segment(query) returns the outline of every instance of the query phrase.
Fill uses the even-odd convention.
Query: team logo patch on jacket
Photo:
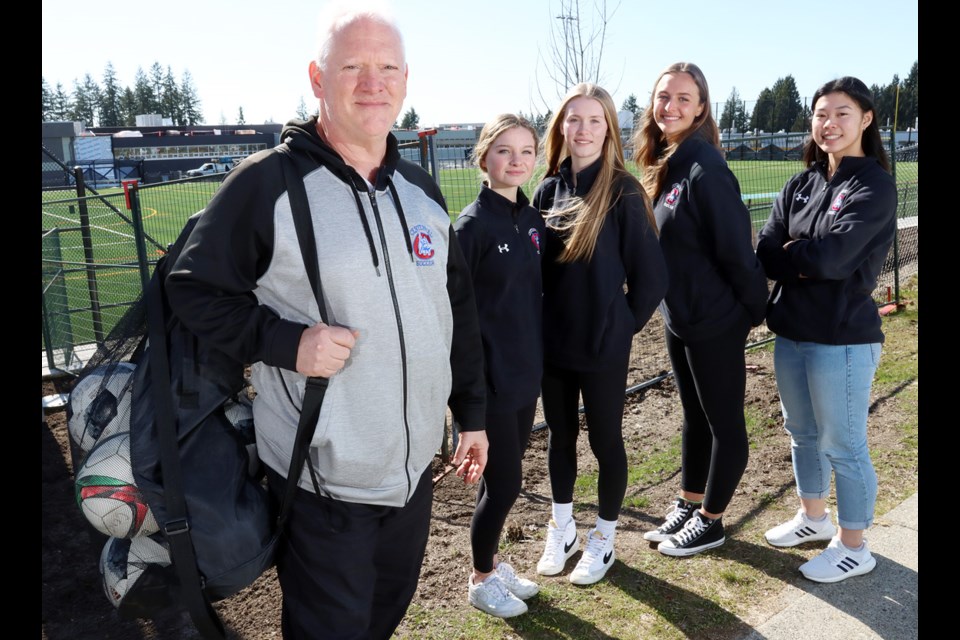
[[[528,232],[529,237],[531,242],[536,249],[538,254],[540,253],[541,245],[541,241],[539,233],[536,228],[530,228]]]
[[[431,234],[431,230],[427,227],[423,225],[417,225],[410,230],[411,239],[413,251],[416,257],[416,264],[419,266],[430,266],[434,264],[435,251],[432,244]]]
[[[682,184],[677,183],[673,185],[670,191],[667,195],[664,201],[664,206],[674,209],[683,189]]]
[[[848,194],[848,190],[842,190],[836,197],[831,205],[829,211],[832,213],[838,213],[844,201]]]

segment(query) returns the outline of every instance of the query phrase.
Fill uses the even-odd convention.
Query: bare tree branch
[[[581,5],[581,0],[559,0],[559,9],[550,4],[551,27],[546,47],[538,52],[536,80],[536,93],[540,103],[540,112],[551,109],[567,92],[570,87],[582,82],[604,83],[603,59],[608,25],[619,8],[620,1],[610,10],[607,0],[582,0],[591,4],[590,10],[585,10]]]

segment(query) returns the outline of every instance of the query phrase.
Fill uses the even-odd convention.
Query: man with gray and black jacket
[[[278,151],[272,149],[248,158],[232,172],[202,216],[165,284],[172,307],[194,333],[240,360],[252,363],[258,452],[267,467],[271,490],[281,493],[289,465],[307,375],[331,378],[309,454],[317,473],[318,496],[309,473],[303,475],[276,561],[283,594],[284,638],[388,638],[399,623],[415,591],[427,538],[432,497],[431,462],[441,442],[447,404],[464,431],[453,460],[468,483],[478,481],[485,465],[487,444],[483,426],[485,391],[480,335],[470,277],[436,184],[418,167],[400,159],[391,130],[405,98],[407,71],[401,38],[393,21],[382,14],[334,9],[328,14],[318,59],[310,63],[310,80],[320,106],[318,118],[288,124],[281,137],[303,180],[312,214],[327,317],[321,319],[303,264]]]

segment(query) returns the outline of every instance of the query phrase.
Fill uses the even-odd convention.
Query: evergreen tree
[[[201,109],[201,103],[196,90],[193,84],[192,77],[188,70],[184,70],[182,77],[179,91],[180,99],[180,110],[183,124],[191,126],[201,124],[203,117]]]
[[[878,117],[880,126],[884,128],[894,126],[895,114],[897,107],[897,91],[900,85],[899,75],[895,74],[890,84],[879,87],[874,87],[873,91],[875,103],[877,108],[876,116]],[[896,124],[901,125],[898,121]]]
[[[51,120],[51,113],[53,106],[53,92],[45,79],[42,75],[42,123]]]
[[[131,127],[136,125],[135,117],[138,113],[136,96],[131,88],[126,87],[121,96],[120,101],[123,126]]]
[[[132,114],[135,122],[135,116],[157,113],[158,111],[152,87],[148,78],[142,67],[138,67],[135,77],[133,92],[136,100],[136,108]]]
[[[122,126],[124,121],[121,100],[122,92],[120,86],[117,81],[115,70],[111,62],[108,62],[105,68],[103,78],[103,84],[99,109],[100,115],[100,126],[111,127],[115,127]]]
[[[244,116],[244,114],[242,106],[240,106],[238,110],[237,122],[235,123],[239,126],[244,125],[246,124]]]
[[[792,132],[805,132],[810,130],[811,125],[812,113],[810,107],[804,104],[793,125],[789,130]]]
[[[772,88],[773,100],[773,110],[770,131],[791,131],[802,112],[803,106],[800,101],[800,97],[796,85],[795,80],[792,75],[788,75],[784,78],[778,79]]]
[[[401,129],[417,129],[419,125],[419,116],[411,105],[409,110],[404,113],[400,126]]]
[[[83,82],[74,81],[74,90],[70,115],[70,120],[83,122],[88,127],[96,126],[100,96],[100,89],[89,73],[84,76]]]
[[[718,125],[721,130],[733,130],[739,132],[744,131],[747,125],[747,119],[744,102],[741,99],[736,87],[734,87],[724,106]]]
[[[901,87],[900,106],[900,128],[916,127],[919,114],[918,109],[918,61],[915,61],[912,66],[908,75],[904,80]]]
[[[538,114],[537,118],[534,124],[541,136],[545,134],[547,128],[553,116],[552,110],[549,108],[545,114]]]
[[[64,89],[61,83],[58,82],[52,96],[51,112],[50,117],[51,121],[64,121],[68,119],[69,114],[71,107],[69,96]]]
[[[749,120],[746,110],[745,101],[739,101],[734,119],[734,126],[735,130],[743,132],[747,128]]]
[[[770,132],[772,130],[773,121],[774,99],[773,92],[768,88],[764,88],[761,92],[758,97],[750,119],[750,129]]]
[[[299,104],[296,110],[296,115],[298,119],[302,120],[306,120],[310,117],[303,96],[301,96],[300,99]]]
[[[642,112],[642,109],[637,102],[636,95],[631,93],[624,101],[621,106],[621,111],[630,111],[633,115],[633,124],[636,125]]]
[[[175,126],[183,126],[185,123],[182,111],[180,91],[175,78],[169,65],[164,75],[162,86],[161,103],[161,113],[166,117],[170,118],[172,122]]]
[[[154,112],[164,115],[162,99],[163,97],[163,90],[164,74],[161,65],[155,61],[151,66],[149,72],[149,85],[151,90],[152,102],[154,108]]]

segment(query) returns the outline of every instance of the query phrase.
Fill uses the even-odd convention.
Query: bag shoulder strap
[[[147,298],[148,333],[150,346],[147,352],[154,390],[153,394],[158,443],[164,477],[164,495],[167,511],[167,520],[163,526],[164,535],[169,544],[181,590],[181,597],[197,629],[204,638],[225,640],[226,634],[223,624],[203,590],[203,579],[200,575],[190,529],[185,497],[179,446],[176,429],[176,416],[170,392],[171,387],[164,312],[165,307],[159,274],[155,273],[148,285]]]
[[[280,156],[293,219],[304,264],[318,307],[321,320],[327,319],[319,272],[319,262],[311,211],[303,180],[298,171],[291,151],[287,146],[277,147]],[[278,532],[283,532],[305,463],[309,465],[316,492],[320,495],[316,473],[308,457],[309,446],[314,434],[329,380],[321,377],[308,377],[296,436],[278,521]]]

